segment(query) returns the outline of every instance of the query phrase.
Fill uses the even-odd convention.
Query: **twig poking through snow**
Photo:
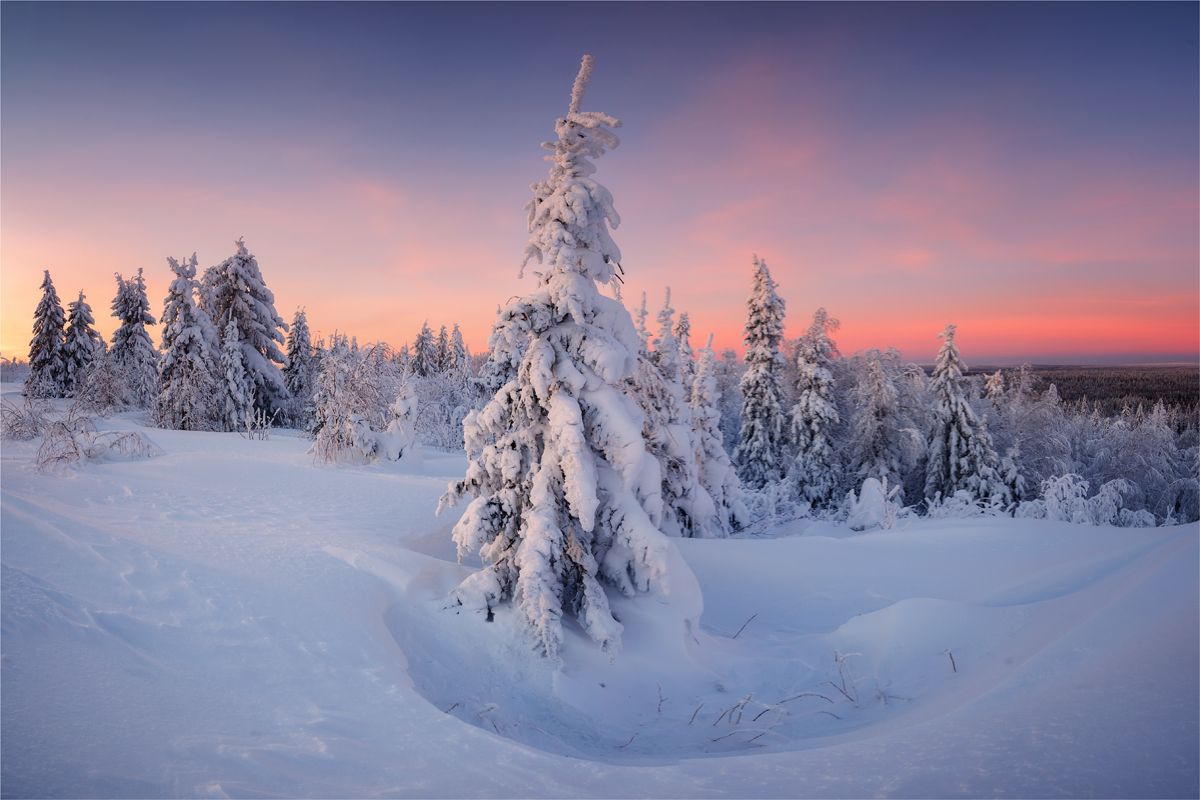
[[[754,619],[758,616],[757,612],[749,617],[746,621],[731,638],[734,639],[738,638],[738,637],[750,623]]]
[[[624,749],[631,745],[634,740],[639,733],[635,732],[626,743],[618,746],[618,749]]]
[[[948,649],[944,651],[948,656],[951,663],[953,672],[957,673],[956,663],[952,651]]]
[[[457,702],[454,702],[450,707],[446,709],[444,713],[448,713],[447,714],[451,712],[461,704]]]
[[[704,703],[700,703],[702,704],[698,705],[690,719],[688,725],[691,726],[694,722],[699,712],[703,708]]]
[[[657,686],[658,698],[657,713],[661,715],[663,705],[667,698],[664,697],[662,691],[661,683],[658,683]]]

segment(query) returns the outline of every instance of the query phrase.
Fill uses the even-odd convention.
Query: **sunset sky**
[[[584,106],[622,118],[622,145],[599,161],[598,177],[615,195],[630,307],[648,290],[653,307],[670,284],[676,309],[690,311],[696,347],[711,330],[719,347],[739,346],[754,252],[767,260],[788,306],[787,335],[802,333],[818,305],[842,321],[836,338],[843,353],[894,345],[915,361],[931,360],[942,325],[954,321],[968,363],[1195,361],[1200,344],[1200,121],[1196,3],[996,5],[638,4],[423,5],[411,4],[5,4],[0,9],[0,353],[25,356],[43,267],[49,269],[64,303],[84,289],[107,336],[114,274],[144,267],[156,316],[168,285],[166,257],[198,253],[202,266],[221,261],[244,235],[286,319],[304,305],[313,328],[401,345],[421,326],[460,322],[472,350],[483,348],[496,306],[532,287],[533,277],[518,280],[530,183],[546,175],[540,147],[564,110],[581,53],[592,52],[598,63]]]

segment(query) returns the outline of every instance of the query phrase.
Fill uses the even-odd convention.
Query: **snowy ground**
[[[512,638],[512,618],[502,613],[493,625],[445,606],[445,595],[470,568],[455,563],[448,533],[454,517],[434,517],[435,500],[463,457],[425,452],[423,464],[326,468],[313,465],[305,440],[278,431],[270,441],[150,429],[165,455],[150,460],[91,464],[62,475],[40,475],[29,466],[36,444],[4,442],[2,458],[2,791],[4,796],[779,796],[1197,796],[1200,530],[1194,525],[1152,530],[1092,528],[1025,520],[919,521],[902,530],[857,534],[826,524],[800,524],[771,538],[678,542],[705,593],[701,629],[690,642],[668,634],[653,598],[614,603],[626,627],[624,650],[612,663],[571,627],[561,670],[541,662]],[[129,416],[103,425],[136,429]]]

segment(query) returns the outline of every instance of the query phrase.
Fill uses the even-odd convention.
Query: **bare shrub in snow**
[[[49,408],[48,404],[28,396],[19,405],[7,400],[0,404],[0,433],[3,439],[23,441],[29,441],[42,434],[47,424],[46,414]]]
[[[162,450],[146,436],[137,431],[97,431],[93,420],[73,406],[64,417],[47,422],[42,443],[36,455],[35,464],[39,471],[51,471],[70,467],[86,461],[99,461],[109,459],[130,459],[154,457],[162,454]]]

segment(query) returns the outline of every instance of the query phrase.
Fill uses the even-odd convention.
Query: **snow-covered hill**
[[[145,430],[166,454],[153,459],[90,464],[63,474],[39,474],[30,464],[36,444],[5,442],[2,462],[3,796],[734,796],[1198,796],[1199,527],[1118,530],[1014,519],[921,520],[899,530],[859,534],[825,523],[800,523],[769,538],[676,541],[704,591],[702,627],[689,642],[672,635],[654,598],[613,599],[625,628],[624,649],[612,662],[570,625],[559,669],[532,655],[504,612],[492,624],[446,604],[446,594],[472,567],[456,565],[448,533],[454,516],[434,517],[436,498],[464,465],[462,457],[426,451],[421,464],[331,468],[314,465],[306,440],[279,431],[267,442],[226,434]],[[138,429],[126,415],[101,424]]]

